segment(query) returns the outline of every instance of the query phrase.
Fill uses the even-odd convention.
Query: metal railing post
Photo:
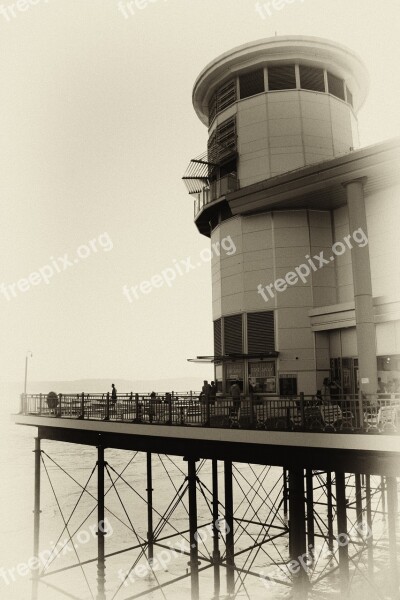
[[[42,413],[42,394],[40,394],[39,397],[39,415],[43,414]]]
[[[106,410],[104,420],[106,420],[108,421],[110,417],[110,394],[111,393],[107,392],[106,401]]]
[[[85,413],[85,408],[84,404],[85,396],[83,391],[81,394],[81,413],[79,417],[80,419],[84,419]]]
[[[172,425],[172,401],[173,397],[171,394],[167,393],[166,394],[166,398],[168,413],[167,425]]]
[[[34,558],[38,559],[39,549],[40,527],[40,515],[41,513],[40,504],[41,476],[40,478],[41,460],[41,441],[38,436],[35,440],[35,448],[34,452],[35,456],[35,480],[34,503],[34,535],[33,554]],[[39,570],[34,570],[32,574],[32,600],[37,600],[38,596]]]
[[[250,428],[252,429],[254,426],[254,399],[252,391],[249,395],[249,409],[250,413],[249,416],[249,420]]]
[[[300,392],[300,404],[301,422],[301,426],[304,430],[305,428],[305,418],[304,399],[304,392]]]
[[[364,427],[364,422],[363,403],[363,399],[361,390],[359,390],[358,395],[358,402],[359,422],[359,428],[362,430]]]

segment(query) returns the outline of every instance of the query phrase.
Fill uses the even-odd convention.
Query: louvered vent
[[[219,320],[214,321],[214,356],[221,356],[222,354],[222,338],[221,323],[221,319],[217,319]]]
[[[218,114],[226,108],[230,106],[235,102],[237,98],[236,91],[236,80],[234,79],[226,83],[213,94],[209,103],[209,124],[211,125],[216,115]]]
[[[235,315],[224,318],[224,354],[243,354],[242,329],[242,316],[240,313],[239,315]]]
[[[344,81],[341,79],[333,75],[332,73],[328,72],[328,89],[329,93],[339,98],[340,99],[345,100],[344,89]]]
[[[269,90],[273,91],[278,90],[296,89],[295,65],[281,65],[281,66],[271,67],[268,68],[268,74]]]
[[[237,145],[236,124],[236,117],[228,119],[219,125],[209,139],[208,144],[208,154],[210,161],[216,165],[220,165],[220,163],[236,154]],[[212,178],[212,173],[209,173],[210,178]]]
[[[325,91],[324,73],[322,69],[300,65],[300,85],[302,89],[323,92]]]
[[[265,91],[264,80],[264,69],[259,69],[259,70],[244,74],[239,77],[240,85],[240,95],[241,99],[247,98],[263,92]]]
[[[265,312],[251,313],[247,314],[248,338],[248,354],[257,354],[275,351],[274,318],[274,311],[263,311]]]

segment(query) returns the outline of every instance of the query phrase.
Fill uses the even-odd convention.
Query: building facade
[[[276,37],[247,44],[220,56],[205,68],[194,85],[193,102],[197,115],[208,128],[208,151],[191,161],[184,178],[190,193],[195,197],[195,222],[200,233],[209,237],[214,248],[230,237],[236,249],[234,254],[213,253],[212,270],[214,345],[213,355],[202,359],[214,361],[216,383],[221,391],[228,391],[231,383],[237,380],[245,394],[252,390],[269,395],[311,394],[330,385],[347,394],[400,391],[400,244],[397,229],[400,222],[400,143],[397,139],[360,149],[357,116],[368,94],[368,74],[361,60],[349,49],[319,37]]]

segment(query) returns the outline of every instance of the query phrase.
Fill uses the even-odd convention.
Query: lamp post
[[[23,413],[24,404],[26,403],[27,385],[28,362],[28,357],[32,358],[33,356],[32,352],[31,351],[27,351],[25,359],[25,369],[24,388],[24,394],[23,399],[24,397],[24,401],[22,404],[20,412]]]

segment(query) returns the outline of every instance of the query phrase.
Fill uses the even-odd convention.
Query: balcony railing
[[[239,189],[239,184],[237,176],[234,172],[212,182],[208,185],[210,186],[204,187],[202,191],[198,193],[194,203],[194,217],[196,218],[200,211],[209,203],[227,194]]]
[[[301,394],[295,397],[286,398],[280,397],[272,398],[259,394],[234,400],[230,397],[219,394],[213,399],[203,397],[199,399],[199,394],[190,392],[182,394],[147,395],[139,394],[118,394],[116,401],[108,394],[49,394],[21,395],[21,414],[34,416],[99,421],[129,422],[139,424],[189,426],[287,431],[393,434],[398,433],[400,428],[400,395],[396,394],[389,398],[376,395],[363,398],[352,396],[334,398],[326,397],[317,398]]]

